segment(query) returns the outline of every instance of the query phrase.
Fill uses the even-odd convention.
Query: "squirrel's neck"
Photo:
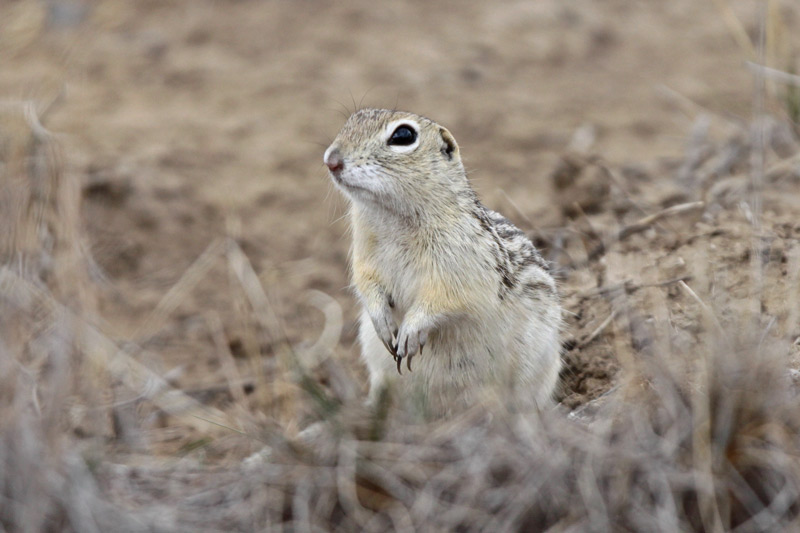
[[[472,189],[466,189],[463,193],[457,194],[444,201],[440,198],[435,201],[420,203],[411,208],[407,206],[389,206],[377,203],[359,201],[351,203],[351,215],[354,229],[364,228],[378,235],[385,234],[390,238],[394,235],[407,234],[446,234],[463,227],[464,223],[472,219],[474,207],[478,199]]]

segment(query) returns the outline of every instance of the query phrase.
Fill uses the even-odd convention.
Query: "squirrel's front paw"
[[[397,333],[397,328],[391,310],[388,305],[375,312],[369,312],[371,321],[378,337],[383,343],[386,348],[392,355],[397,360],[397,353],[394,345],[393,338]]]
[[[410,321],[406,320],[401,326],[397,337],[396,354],[397,368],[400,373],[400,366],[403,356],[407,358],[406,362],[408,370],[411,371],[411,359],[418,353],[422,353],[423,348],[427,341],[432,325],[421,321]]]

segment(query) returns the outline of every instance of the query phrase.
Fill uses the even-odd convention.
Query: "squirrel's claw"
[[[403,357],[402,355],[399,355],[397,351],[399,344],[393,344],[390,350],[397,365],[397,369],[399,374],[402,375],[401,368],[401,364]]]
[[[399,358],[407,358],[406,362],[406,366],[409,371],[412,371],[411,361],[414,356],[422,353],[422,350],[427,341],[430,327],[425,327],[421,328],[409,325],[409,323],[405,323],[400,327],[400,331],[397,337],[396,351]],[[399,361],[398,363],[398,372],[399,370]]]
[[[418,350],[419,355],[422,355],[426,339],[422,338],[424,339],[420,339],[419,348],[419,352]],[[411,366],[411,360],[414,354],[410,354],[407,358],[407,367],[409,371],[412,371]]]
[[[393,357],[397,358],[397,347],[394,343],[394,338],[396,335],[391,332],[397,331],[397,326],[394,321],[389,307],[387,303],[385,306],[379,309],[371,311],[369,315],[373,325],[376,334],[387,350]]]
[[[385,347],[390,354],[396,359],[397,359],[397,353],[396,348],[395,348],[389,343],[388,343],[382,339],[381,340]]]

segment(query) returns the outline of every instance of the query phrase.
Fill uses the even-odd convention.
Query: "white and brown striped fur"
[[[351,200],[352,246],[352,282],[363,307],[359,337],[370,378],[370,394],[373,399],[383,385],[392,385],[395,393],[436,416],[470,405],[487,386],[512,394],[515,399],[541,406],[550,403],[561,366],[559,347],[560,307],[556,286],[546,264],[528,238],[506,218],[482,205],[468,182],[456,141],[447,129],[426,118],[405,112],[364,108],[351,115],[323,157],[337,186]],[[400,374],[401,363],[410,371]]]

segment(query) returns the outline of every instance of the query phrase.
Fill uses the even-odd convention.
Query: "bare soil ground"
[[[229,281],[220,255],[207,276],[181,294],[175,309],[156,324],[149,320],[160,301],[215,238],[232,236],[239,242],[271,297],[291,345],[310,340],[323,324],[304,294],[309,288],[325,291],[343,307],[345,324],[336,357],[355,359],[353,301],[347,289],[346,262],[348,244],[344,203],[329,183],[320,155],[355,106],[400,107],[426,114],[449,127],[458,138],[475,187],[489,206],[502,211],[535,235],[551,259],[565,266],[581,259],[552,249],[554,238],[574,249],[574,237],[559,232],[584,188],[590,205],[579,227],[587,244],[622,221],[629,222],[675,203],[702,199],[705,187],[689,155],[742,134],[752,115],[753,77],[744,66],[745,55],[712,2],[653,3],[633,6],[625,2],[511,2],[500,7],[479,3],[412,3],[394,7],[308,1],[299,3],[217,2],[58,3],[66,13],[36,2],[13,2],[3,9],[7,26],[7,61],[0,89],[7,98],[34,99],[43,106],[56,99],[45,123],[63,140],[69,177],[84,183],[84,214],[90,248],[101,275],[98,311],[107,332],[158,353],[158,366],[183,390],[224,383],[205,316],[214,315],[244,377],[252,373],[247,356],[270,356],[276,339],[257,339]],[[731,201],[720,213],[685,212],[610,250],[600,263],[585,269],[564,270],[563,287],[568,318],[567,340],[584,338],[612,312],[603,298],[578,296],[597,287],[627,281],[639,285],[713,269],[726,279],[704,281],[705,289],[728,295],[738,286],[740,301],[750,294],[750,229],[743,215]],[[616,367],[612,338],[605,334],[588,346],[566,352],[570,368],[563,395],[571,407],[607,388]],[[613,170],[619,181],[583,161],[565,171],[582,175],[580,182],[556,191],[553,176],[574,137],[579,144],[582,135],[591,139],[582,156],[599,155]],[[796,198],[787,206],[766,204],[771,241],[796,238]],[[757,32],[758,10],[744,2],[735,6],[751,35]],[[642,290],[643,302],[655,303],[653,296],[686,299],[674,286]],[[723,174],[748,172],[747,140],[743,145]],[[795,28],[798,10],[783,6],[783,24]],[[685,301],[671,312],[684,312]]]
[[[80,185],[82,227],[92,298],[82,304],[100,332],[136,361],[226,420],[246,419],[294,435],[312,414],[284,356],[288,349],[305,356],[315,382],[339,397],[359,397],[366,392],[355,339],[355,304],[348,290],[346,205],[329,182],[320,157],[350,111],[361,106],[397,107],[424,114],[447,126],[459,142],[472,181],[486,205],[507,215],[530,234],[559,275],[565,310],[563,385],[558,399],[567,409],[583,409],[618,384],[620,368],[671,353],[692,353],[708,330],[748,323],[791,345],[787,366],[798,367],[800,331],[800,172],[797,115],[787,86],[769,80],[763,88],[744,61],[756,59],[742,38],[759,41],[760,3],[681,0],[666,2],[583,1],[398,3],[302,1],[74,2],[15,1],[0,4],[0,96],[8,108],[31,100],[43,125],[57,136],[66,181]],[[127,404],[99,423],[89,411],[72,411],[76,434],[107,436],[104,449],[128,454],[128,464],[180,457],[213,464],[234,464],[262,446],[188,421],[112,375],[106,386],[115,403]],[[764,58],[782,70],[800,69],[800,8],[787,0],[772,3]]]

